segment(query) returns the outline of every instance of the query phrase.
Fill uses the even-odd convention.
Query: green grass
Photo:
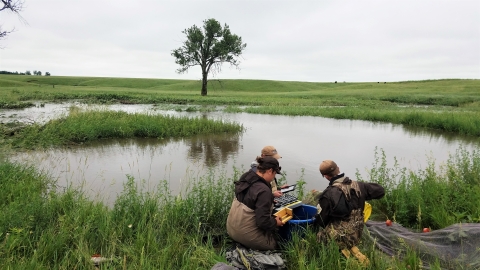
[[[440,229],[458,223],[480,223],[480,217],[480,161],[480,153],[478,149],[469,152],[463,148],[459,148],[456,153],[450,155],[448,161],[440,166],[436,164],[434,159],[430,157],[427,168],[417,171],[412,171],[400,168],[397,162],[390,168],[386,162],[386,157],[383,151],[375,154],[376,163],[369,171],[369,178],[363,180],[357,172],[357,178],[361,180],[377,182],[386,188],[386,196],[380,200],[375,200],[370,203],[377,211],[377,218],[381,220],[391,219],[403,226],[420,230],[425,227]]]
[[[200,95],[201,81],[185,80],[77,77],[0,75],[0,108],[19,108],[33,105],[32,101],[53,102],[80,99],[87,103],[118,103],[216,105],[227,105],[229,111],[272,114],[321,116],[325,117],[388,122],[476,136],[480,136],[480,80],[441,80],[394,82],[385,84],[381,83],[322,83],[255,80],[227,80],[210,82],[208,96],[204,97]],[[243,109],[237,106],[248,106]]]
[[[33,168],[3,160],[9,155],[3,150],[0,155],[0,258],[0,269],[92,269],[91,254],[98,253],[112,260],[101,269],[209,269],[218,261],[225,261],[225,251],[230,242],[227,236],[216,242],[217,236],[226,236],[225,224],[233,194],[233,182],[241,173],[236,169],[232,176],[214,172],[189,179],[190,184],[182,194],[171,195],[167,179],[158,179],[159,189],[143,193],[142,180],[128,177],[123,191],[112,207],[87,199],[82,190],[70,188],[60,192],[48,175]],[[226,105],[225,111],[293,115],[306,115],[388,122],[478,136],[480,132],[480,80],[447,80],[389,83],[316,83],[246,80],[228,80],[210,83],[208,97],[200,96],[200,81],[174,80],[23,76],[0,75],[0,108],[20,108],[32,106],[34,101],[53,102],[80,99],[87,103],[105,103],[188,104],[187,111],[210,111],[214,105]],[[417,230],[423,227],[441,228],[460,222],[480,222],[480,156],[478,150],[469,153],[461,147],[439,170],[433,157],[425,170],[411,171],[394,164],[389,168],[383,151],[375,154],[376,161],[367,180],[357,174],[357,179],[381,183],[387,189],[384,199],[372,201],[374,211],[372,218],[379,220],[391,219],[407,227]],[[68,115],[41,125],[0,125],[0,145],[4,148],[36,148],[71,145],[107,138],[151,137],[160,138],[243,131],[241,124],[201,119],[191,119],[108,111],[82,111],[73,107]],[[304,239],[295,238],[285,249],[289,269],[362,269],[353,259],[343,259],[334,243],[323,245],[316,243],[314,231],[308,231]],[[392,258],[384,256],[365,241],[361,246],[372,262],[370,269],[419,269],[420,256],[413,250],[407,250],[405,256]],[[431,261],[430,269],[440,269],[440,261]],[[297,195],[307,194],[299,183]]]
[[[145,191],[142,180],[128,176],[122,192],[111,207],[87,199],[81,189],[68,188],[64,191],[56,190],[55,184],[45,172],[40,172],[33,168],[5,161],[0,164],[0,193],[2,213],[0,217],[0,269],[92,269],[91,255],[97,253],[111,260],[103,265],[102,269],[210,269],[217,261],[226,262],[225,253],[231,242],[226,233],[226,220],[233,195],[233,183],[242,173],[236,169],[230,176],[223,172],[213,171],[203,176],[190,176],[184,192],[173,196],[170,190],[167,179],[158,179],[159,186],[154,190]],[[404,168],[388,168],[381,154],[378,158],[379,165],[371,169],[371,179],[386,186],[387,192],[385,199],[373,202],[373,217],[382,220],[386,217],[393,217],[396,221],[414,229],[428,225],[433,228],[439,228],[458,222],[478,222],[478,220],[454,215],[466,210],[475,219],[478,215],[478,190],[467,191],[478,186],[480,165],[478,154],[461,151],[453,155],[446,169],[433,172],[433,167],[417,172],[409,172]],[[364,269],[353,258],[347,259],[341,256],[335,243],[325,245],[316,243],[316,232],[309,229],[303,239],[296,237],[285,246],[284,254],[289,269]],[[371,264],[368,269],[408,269],[420,269],[421,256],[413,250],[406,249],[402,256],[388,257],[377,251],[372,243],[364,239],[360,249],[370,258]],[[425,262],[433,269],[440,269],[440,260]],[[447,190],[454,185],[450,181],[459,181],[464,188]],[[420,202],[422,212],[420,220],[418,211],[403,211],[412,207],[416,210]],[[441,209],[446,210],[446,216],[456,216],[447,220],[444,215],[434,214]],[[435,200],[428,200],[429,195],[436,190]],[[451,201],[442,203],[439,199],[448,196]],[[392,184],[399,177],[405,184]],[[460,269],[469,269],[464,266],[456,266]]]
[[[305,106],[299,107],[277,106],[265,106],[263,107],[253,107],[240,110],[231,107],[227,108],[229,112],[243,112],[262,114],[284,115],[305,116],[319,116],[340,119],[350,119],[387,122],[429,129],[441,130],[454,133],[467,135],[480,136],[480,112],[476,111],[461,111],[450,108],[442,108],[440,112],[431,108],[418,108],[392,107],[380,109],[375,107],[370,107],[366,106],[360,107],[323,107]]]
[[[170,194],[165,180],[161,180],[158,190],[140,194],[138,187],[142,184],[129,176],[124,191],[117,199],[112,208],[87,200],[81,191],[69,189],[61,193],[55,191],[47,175],[36,171],[30,167],[26,168],[7,162],[0,165],[1,199],[10,198],[10,200],[2,200],[2,214],[0,218],[0,269],[92,269],[90,256],[97,253],[113,260],[108,263],[110,269],[122,269],[124,265],[129,269],[208,269],[217,261],[222,261],[222,257],[213,246],[212,242],[203,236],[217,234],[226,222],[226,215],[222,215],[227,211],[232,198],[230,185],[225,185],[222,181],[234,181],[225,177],[191,179],[195,188],[186,194],[174,196]],[[203,184],[197,184],[200,180]]]
[[[14,148],[26,148],[30,149],[43,147],[73,145],[101,139],[116,138],[130,138],[134,137],[151,138],[162,138],[185,137],[200,134],[217,134],[226,132],[233,133],[243,132],[243,128],[242,124],[228,122],[219,120],[211,120],[200,118],[176,117],[158,115],[138,114],[140,113],[131,114],[120,111],[97,110],[83,111],[76,107],[72,107],[68,115],[57,119],[51,120],[45,124],[35,124],[19,127],[14,131],[7,125],[0,126],[0,131],[3,131],[0,138],[1,145],[8,145]]]

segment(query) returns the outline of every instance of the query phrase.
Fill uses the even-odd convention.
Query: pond
[[[244,133],[235,135],[219,135],[197,136],[179,139],[145,139],[103,140],[75,147],[61,148],[39,151],[17,153],[10,159],[35,165],[56,179],[60,187],[72,186],[81,186],[88,196],[111,204],[122,190],[129,175],[148,189],[154,189],[161,180],[168,181],[172,192],[179,192],[188,179],[197,178],[211,171],[231,177],[234,167],[242,172],[247,170],[252,162],[265,145],[274,145],[282,157],[280,163],[286,175],[285,180],[292,184],[301,179],[306,180],[306,189],[323,190],[329,183],[319,175],[318,167],[321,161],[327,159],[335,160],[343,172],[354,178],[357,171],[363,176],[367,175],[366,168],[371,168],[375,161],[375,152],[384,151],[391,167],[395,157],[401,166],[416,170],[426,167],[429,159],[434,159],[438,165],[443,163],[461,146],[469,150],[476,149],[480,144],[480,139],[392,124],[353,120],[338,120],[319,117],[297,116],[296,117],[239,113],[226,113],[221,111],[203,112],[188,112],[147,105],[129,105],[89,106],[78,103],[77,106],[134,112],[220,119],[241,123],[246,129]],[[0,122],[17,121],[44,122],[67,113],[71,103],[50,104],[19,110],[0,110]]]

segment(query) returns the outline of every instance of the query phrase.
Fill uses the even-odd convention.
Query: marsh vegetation
[[[243,131],[241,123],[105,111],[84,111],[73,108],[67,116],[40,124],[36,123],[14,127],[2,125],[1,146],[4,150],[0,167],[0,193],[2,212],[0,216],[0,269],[92,269],[91,254],[100,254],[110,260],[102,265],[101,269],[210,269],[217,261],[224,261],[230,241],[226,235],[225,222],[233,195],[232,183],[243,171],[236,167],[231,175],[213,171],[204,175],[192,176],[186,189],[179,194],[172,194],[168,181],[160,181],[155,191],[142,192],[142,182],[130,175],[122,192],[111,206],[87,198],[84,190],[72,187],[59,191],[49,173],[28,165],[13,162],[8,159],[8,151],[76,145],[82,143],[109,138],[151,137],[155,138],[182,137],[197,134],[236,133]],[[34,101],[49,102],[80,100],[85,103],[162,104],[218,105],[225,105],[226,111],[271,114],[317,116],[391,122],[476,136],[480,135],[480,97],[478,80],[452,80],[387,83],[317,83],[250,81],[235,81],[211,82],[209,96],[198,96],[199,81],[61,77],[30,77],[2,75],[0,79],[0,108],[21,108],[32,105]],[[385,154],[378,148],[375,153],[376,162],[368,172],[368,177],[356,176],[360,180],[378,182],[386,187],[386,197],[373,203],[373,220],[391,219],[415,231],[427,226],[438,230],[455,223],[480,221],[480,158],[478,150],[468,151],[460,147],[456,153],[452,153],[447,163],[439,168],[432,157],[426,167],[417,171],[394,164],[388,164]],[[363,269],[353,260],[343,258],[334,244],[325,246],[317,244],[314,230],[308,231],[304,239],[295,238],[284,247],[289,269]],[[413,250],[394,258],[383,257],[372,244],[365,242],[362,248],[371,260],[370,269],[421,269],[422,257]],[[446,265],[440,259],[426,263],[433,269],[442,269]],[[301,197],[308,193],[301,184],[296,192]],[[469,269],[468,265],[448,265],[456,269]]]
[[[55,184],[45,172],[39,172],[34,168],[8,162],[0,164],[2,209],[0,220],[1,238],[0,249],[1,269],[92,269],[90,258],[92,254],[100,254],[112,260],[104,264],[105,269],[210,269],[217,261],[225,261],[225,253],[231,243],[225,232],[225,224],[233,194],[233,187],[224,183],[231,183],[239,177],[240,170],[232,175],[211,174],[192,179],[192,184],[184,194],[172,195],[166,182],[160,184],[155,192],[141,193],[139,184],[131,177],[112,207],[85,198],[82,190],[68,189],[63,192],[56,192],[51,188]],[[478,222],[480,217],[478,206],[480,202],[479,184],[480,158],[478,154],[461,151],[451,158],[451,165],[443,171],[435,172],[432,166],[423,172],[409,173],[405,169],[385,164],[380,152],[378,167],[371,169],[371,179],[365,179],[379,182],[387,186],[387,197],[373,204],[374,219],[382,220],[386,217],[415,230],[427,225],[434,229],[460,222]],[[315,231],[310,230],[304,239],[295,238],[284,247],[289,269],[362,269],[353,259],[347,260],[341,256],[334,244],[327,246],[317,244]],[[383,256],[372,245],[364,243],[363,249],[372,261],[371,269],[406,269],[409,264],[412,269],[420,269],[419,265],[411,262],[421,262],[422,258],[412,250],[405,256],[391,259]],[[402,178],[401,185],[393,186],[388,184],[396,177]],[[429,262],[431,269],[442,269],[439,262]]]
[[[290,115],[321,116],[342,119],[355,119],[396,123],[476,136],[480,135],[480,80],[452,80],[414,81],[385,83],[329,83],[235,80],[211,81],[209,96],[198,96],[198,90],[201,86],[201,81],[177,80],[72,77],[61,77],[53,76],[32,78],[28,76],[2,75],[0,79],[0,108],[24,107],[30,104],[32,100],[54,101],[81,99],[87,102],[99,103],[154,104],[181,104],[226,105],[230,111]]]

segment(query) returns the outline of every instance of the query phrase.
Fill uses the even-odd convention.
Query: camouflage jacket
[[[353,181],[349,178],[344,176],[344,174],[341,174],[336,177],[332,178],[329,185],[322,193],[318,201],[321,211],[316,218],[316,224],[325,227],[331,222],[338,219],[343,219],[347,218],[351,211],[355,209],[360,209],[363,214],[365,201],[373,199],[379,199],[383,197],[385,193],[384,188],[378,184]],[[344,197],[348,200],[348,205],[345,205]],[[348,213],[345,215],[345,210]]]

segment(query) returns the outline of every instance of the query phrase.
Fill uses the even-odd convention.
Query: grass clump
[[[119,111],[81,111],[77,109],[72,109],[68,115],[59,119],[51,120],[43,125],[35,124],[27,126],[15,132],[12,136],[7,136],[4,132],[4,140],[16,148],[29,148],[57,146],[83,143],[100,139],[115,138],[131,138],[135,137],[152,138],[185,137],[200,134],[217,134],[226,132],[231,133],[243,132],[243,126],[239,124],[218,120],[211,120],[200,118],[178,117],[156,115],[138,114],[140,113],[131,114]]]

